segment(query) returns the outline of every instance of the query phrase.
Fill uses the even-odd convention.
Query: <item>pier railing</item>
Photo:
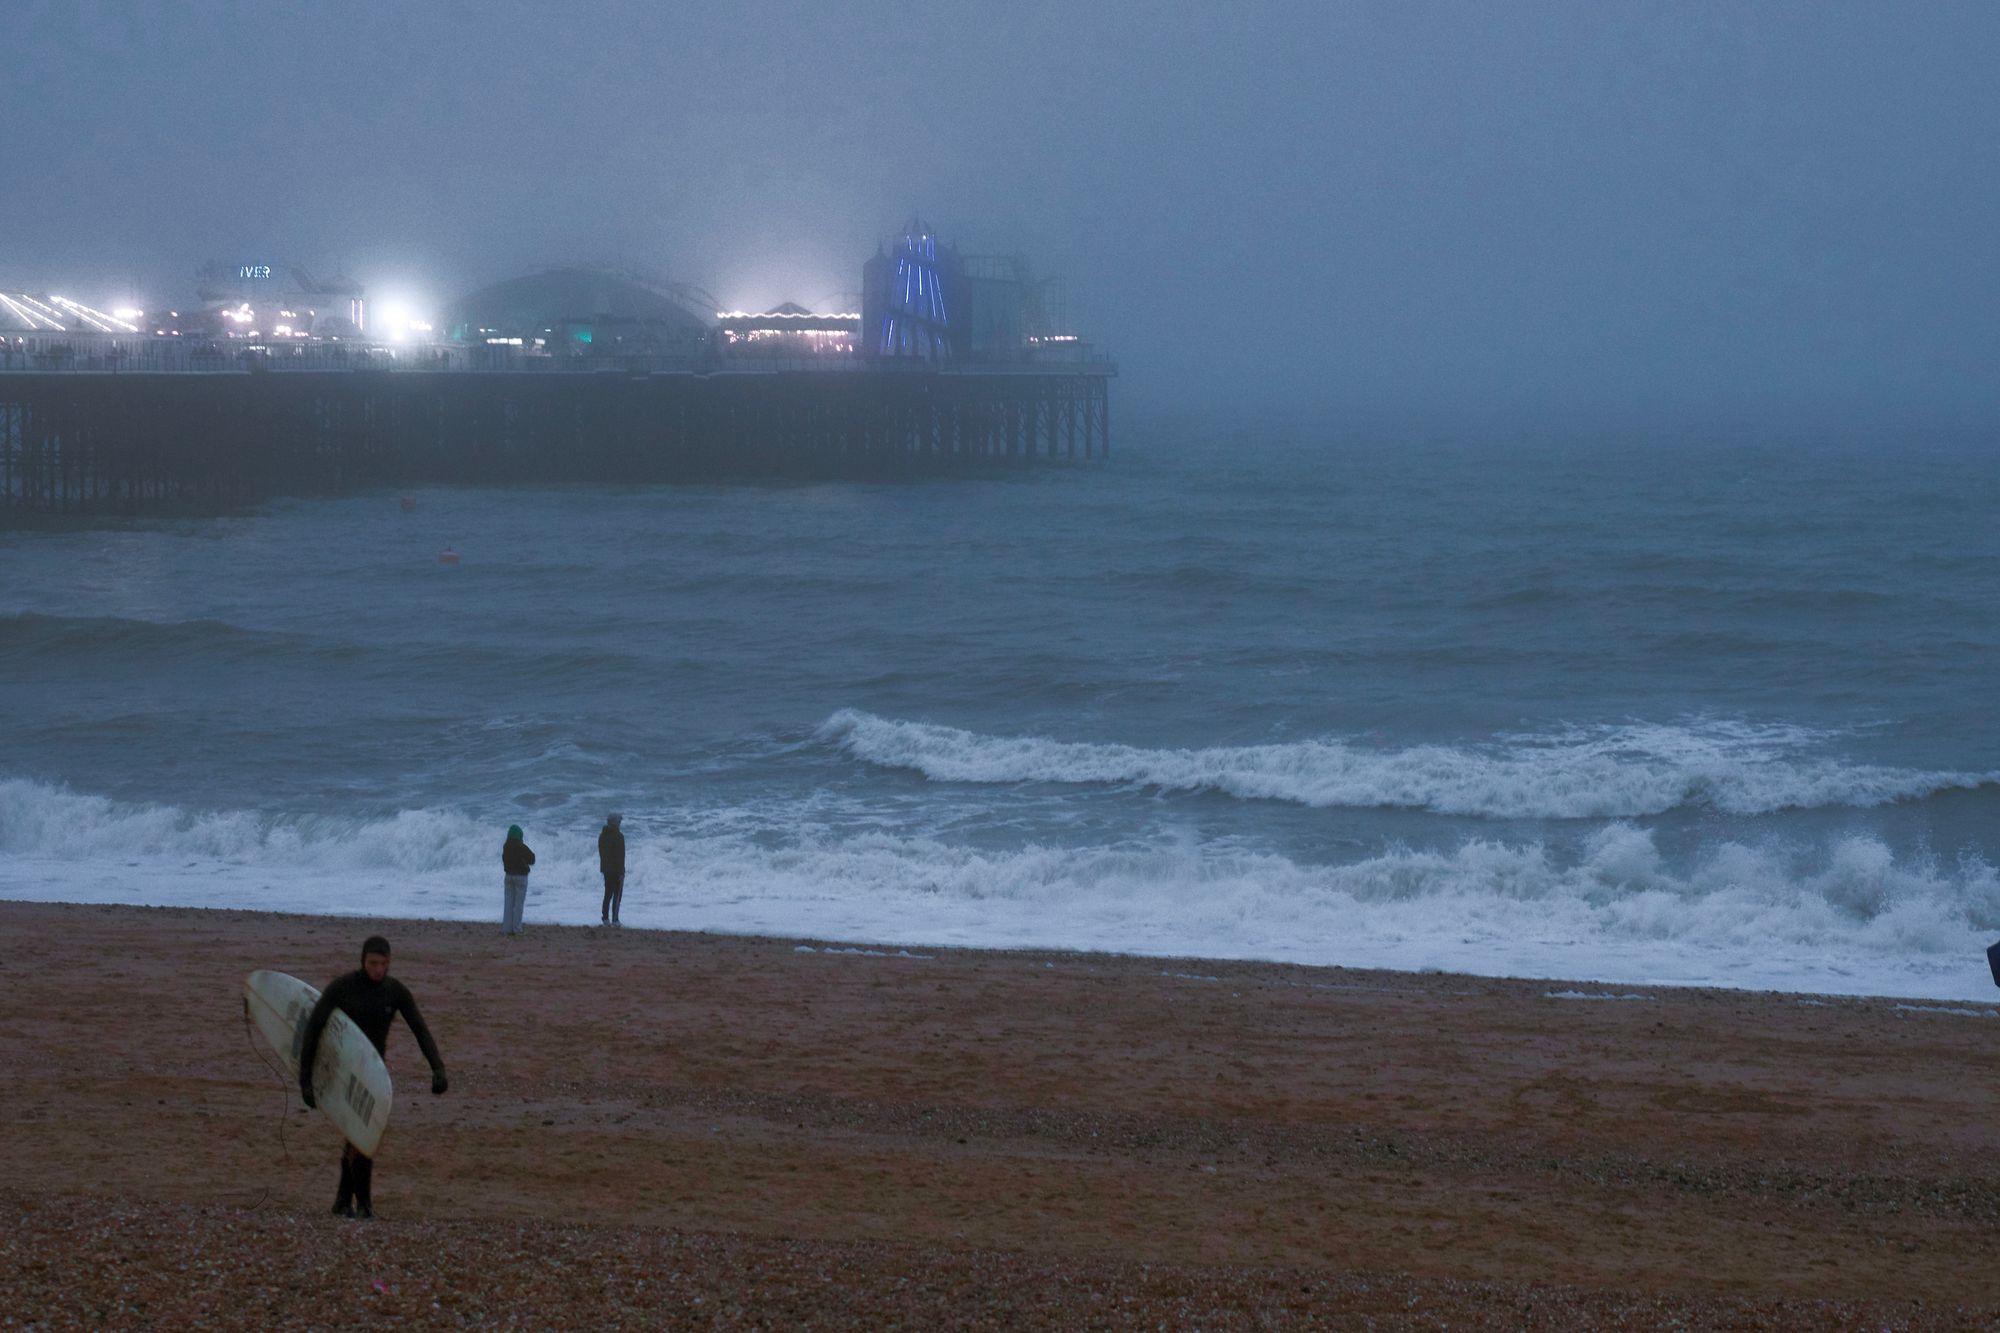
[[[128,344],[55,342],[13,346],[0,339],[0,373],[114,375],[383,372],[477,374],[819,374],[1116,375],[1116,365],[1108,357],[1042,352],[956,363],[884,360],[834,353],[797,357],[733,356],[702,348],[582,355],[550,354],[522,349],[444,344],[362,346],[316,342],[293,345],[206,344],[144,338]]]

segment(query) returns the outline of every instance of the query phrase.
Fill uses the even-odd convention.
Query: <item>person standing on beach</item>
[[[515,935],[521,932],[530,869],[535,863],[535,853],[525,844],[523,830],[517,825],[509,827],[502,852],[503,868],[503,934]]]
[[[433,1072],[432,1093],[441,1096],[449,1087],[445,1068],[436,1045],[408,989],[399,981],[388,978],[391,954],[388,940],[378,935],[363,941],[361,968],[336,978],[326,987],[306,1023],[300,1049],[300,1091],[307,1107],[316,1106],[312,1075],[324,1027],[336,1008],[347,1016],[372,1043],[378,1054],[386,1054],[386,1042],[395,1014],[402,1013]],[[350,1144],[343,1144],[339,1184],[333,1213],[347,1217],[372,1218],[372,1159]]]
[[[619,812],[609,814],[598,839],[601,872],[604,880],[604,896],[601,908],[601,924],[619,925],[619,910],[622,900],[622,889],[625,873],[625,841],[621,830],[622,816]]]

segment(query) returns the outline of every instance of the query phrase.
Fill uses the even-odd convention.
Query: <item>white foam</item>
[[[1568,990],[1544,992],[1544,998],[1564,1000],[1607,1001],[1649,1001],[1656,997],[1637,993],[1626,993],[1622,994]]]
[[[934,955],[912,953],[907,950],[885,950],[857,947],[847,947],[798,945],[793,952],[906,959],[913,960],[934,960]]]
[[[1971,1017],[1994,1017],[1994,1011],[1982,1009],[1969,1009],[1949,1006],[1898,1004],[1893,1006],[1896,1011],[1935,1013]]]
[[[1814,755],[1836,736],[1789,725],[1706,720],[1677,724],[1637,724],[1501,737],[1486,745],[1372,748],[1335,737],[1279,744],[1191,749],[1160,749],[1026,737],[1000,737],[843,709],[821,724],[819,738],[872,765],[912,769],[937,782],[1115,784],[1188,791],[1212,790],[1241,798],[1285,801],[1314,807],[1405,808],[1495,818],[1633,818],[1698,804],[1739,816],[1827,806],[1873,806],[2000,781],[2000,774],[1894,769]]]
[[[835,834],[799,821],[778,837],[769,823],[742,828],[724,821],[710,828],[632,833],[623,915],[628,925],[840,940],[887,950],[937,946],[1101,950],[1174,958],[1253,959],[1591,981],[1611,986],[1706,985],[1968,1002],[1992,993],[1983,949],[2000,928],[2000,877],[1982,860],[1949,865],[1903,856],[1864,836],[1794,852],[1719,842],[1686,867],[1668,867],[1645,829],[1612,823],[1563,856],[1537,843],[1474,839],[1449,850],[1392,848],[1336,865],[1304,864],[1267,852],[1181,840],[1107,846],[984,849],[882,832]],[[451,811],[411,810],[368,821],[124,804],[19,780],[0,782],[0,898],[260,909],[343,915],[497,920],[501,823]],[[532,877],[527,923],[595,924],[601,896],[593,821],[529,831],[540,860]]]

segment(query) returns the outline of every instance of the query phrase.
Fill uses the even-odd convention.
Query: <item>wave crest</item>
[[[817,738],[869,764],[914,770],[937,782],[1109,784],[1224,793],[1238,798],[1283,801],[1311,807],[1408,808],[1461,816],[1556,819],[1635,818],[1700,804],[1735,816],[1831,806],[1872,807],[2000,781],[2000,774],[1912,770],[1860,764],[1808,753],[1831,737],[1802,727],[1711,721],[1675,725],[1635,724],[1501,738],[1490,745],[1376,749],[1333,738],[1254,746],[1162,749],[1027,737],[994,737],[946,726],[884,718],[844,709],[822,723]]]

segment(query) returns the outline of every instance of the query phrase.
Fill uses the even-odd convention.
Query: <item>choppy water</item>
[[[408,514],[389,496],[278,505],[238,519],[0,535],[0,897],[282,908],[370,915],[498,916],[500,831],[519,821],[541,855],[529,920],[595,920],[594,834],[606,809],[624,810],[633,851],[627,922],[913,944],[1040,945],[1605,979],[1993,999],[1982,949],[2000,934],[2000,736],[1988,718],[2000,679],[1999,470],[1989,449],[1886,440],[1873,447],[1369,442],[1128,427],[1112,467],[981,482],[666,490],[422,491]]]

